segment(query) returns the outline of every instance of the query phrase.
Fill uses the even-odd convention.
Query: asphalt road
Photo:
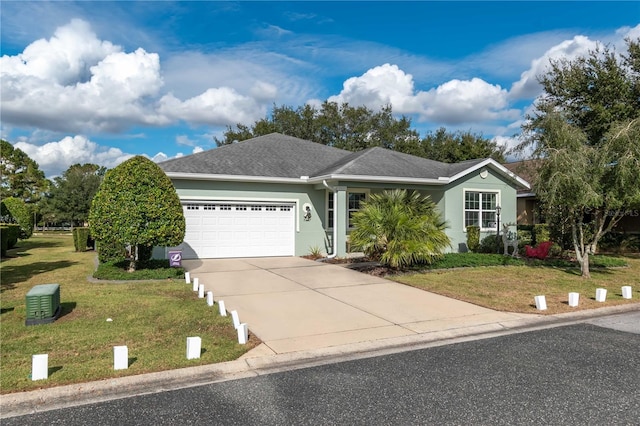
[[[208,385],[5,419],[2,425],[256,425],[414,425],[418,424],[503,425],[530,424],[559,425],[640,425],[640,312],[594,320],[580,324],[346,362]]]

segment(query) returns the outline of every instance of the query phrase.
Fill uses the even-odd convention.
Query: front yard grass
[[[231,317],[220,317],[217,306],[210,307],[196,295],[184,280],[172,279],[127,283],[89,282],[88,278],[94,271],[95,252],[75,253],[70,235],[37,235],[18,244],[0,264],[1,288],[1,359],[0,392],[7,393],[178,368],[221,362],[235,359],[259,343],[253,335],[247,345],[239,345]],[[34,285],[55,283],[60,284],[62,316],[52,324],[25,326],[25,295]],[[32,354],[49,353],[49,379],[34,382],[30,379]],[[113,346],[127,345],[129,353],[129,369],[113,371]],[[201,359],[186,360],[186,337],[200,336],[202,340]]]
[[[640,256],[636,255],[626,256],[597,256],[595,265],[606,265],[610,267],[592,267],[590,280],[584,280],[575,264],[558,262],[543,263],[535,261],[530,263],[523,260],[510,260],[504,262],[509,266],[490,266],[470,268],[440,269],[387,276],[386,278],[432,292],[500,311],[536,314],[555,314],[637,302],[640,297]],[[533,298],[538,295],[545,295],[548,309],[544,311],[537,311]],[[568,307],[568,292],[580,292],[579,307]],[[603,303],[595,301],[596,288],[607,288],[607,300]],[[632,286],[633,294],[631,300],[622,299],[621,288],[624,284]],[[449,262],[460,267],[459,262]],[[626,263],[628,267],[618,267]]]

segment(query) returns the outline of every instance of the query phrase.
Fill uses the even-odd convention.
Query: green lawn
[[[443,295],[500,311],[553,314],[631,303],[638,303],[640,298],[640,256],[628,255],[614,259],[598,256],[596,264],[618,264],[627,263],[629,267],[593,268],[591,272],[592,278],[588,280],[583,279],[578,268],[574,266],[545,266],[539,262],[511,261],[507,262],[508,266],[491,266],[410,273],[385,277],[395,281]],[[545,295],[548,308],[545,312],[536,310],[534,300],[535,295]],[[569,307],[567,301],[569,292],[580,292],[580,303],[578,307]],[[595,301],[596,288],[607,288],[607,300],[604,304]],[[621,290],[622,285],[632,285],[633,295],[631,300],[622,299]],[[562,265],[563,261],[554,263]]]
[[[259,343],[253,335],[247,345],[239,345],[231,318],[219,316],[217,305],[211,308],[192,291],[191,287],[182,280],[170,280],[148,281],[122,284],[89,282],[88,278],[94,270],[95,252],[77,253],[73,251],[73,243],[70,235],[53,234],[36,236],[18,244],[0,264],[1,288],[1,345],[2,373],[0,377],[1,392],[5,393],[60,385],[233,360]],[[25,295],[34,285],[56,283],[61,287],[62,316],[52,324],[25,326]],[[31,355],[49,353],[49,379],[31,382]],[[113,371],[113,346],[128,345],[130,366],[127,370]],[[186,360],[186,339],[190,336],[200,336],[202,340],[202,354],[199,360]]]

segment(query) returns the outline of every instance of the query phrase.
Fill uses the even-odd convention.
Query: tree
[[[89,216],[90,230],[92,235],[98,242],[102,241],[107,245],[114,242],[123,245],[130,245],[134,252],[147,251],[153,246],[174,246],[183,242],[185,231],[185,220],[179,198],[170,180],[158,166],[150,160],[141,156],[136,156],[107,172],[92,202]],[[133,271],[136,267],[136,258],[132,255],[129,270]]]
[[[351,244],[359,249],[363,250],[365,254],[393,268],[402,268],[419,263],[430,263],[436,258],[442,255],[443,251],[450,246],[450,238],[445,234],[446,223],[442,220],[435,204],[428,196],[424,196],[415,191],[410,193],[405,190],[395,189],[371,195],[369,200],[365,202],[360,210],[353,215],[353,223],[355,228],[350,235]]]
[[[539,79],[546,92],[536,104],[536,111],[523,128],[526,139],[519,149],[534,147],[534,156],[542,158],[534,188],[545,213],[558,219],[548,224],[553,228],[569,228],[574,249],[584,278],[590,277],[589,255],[594,253],[601,238],[614,227],[629,210],[640,205],[640,181],[637,177],[640,165],[640,100],[638,89],[640,50],[637,41],[628,40],[629,53],[626,57],[617,55],[608,49],[597,49],[585,57],[571,61],[563,60],[553,62],[550,71]]]
[[[61,176],[55,178],[48,199],[51,212],[58,220],[69,221],[73,224],[84,223],[88,218],[92,200],[95,195],[106,172],[106,168],[93,164],[74,164],[67,169]],[[49,212],[44,204],[42,212]]]
[[[2,200],[2,210],[3,222],[11,223],[14,222],[18,224],[21,230],[20,235],[20,239],[26,239],[30,238],[33,232],[33,228],[34,224],[33,219],[33,215],[26,203],[22,199],[14,197],[10,197]]]
[[[22,199],[26,202],[30,203],[34,203],[38,201],[47,188],[48,184],[44,174],[39,168],[38,164],[20,149],[14,148],[12,144],[4,140],[0,140],[0,195],[3,199],[9,197],[14,197]]]
[[[434,133],[429,134],[422,140],[422,144],[424,151],[423,156],[430,159],[447,163],[455,163],[467,160],[482,158],[491,158],[501,163],[505,162],[505,154],[506,148],[499,146],[496,142],[470,132],[447,132],[445,128],[440,128]]]
[[[239,123],[235,129],[227,128],[222,139],[215,138],[216,144],[220,146],[276,132],[347,150],[356,151],[375,146],[380,146],[401,151],[408,144],[419,143],[418,133],[411,128],[411,120],[405,117],[397,119],[393,116],[391,106],[385,106],[378,113],[363,106],[357,107],[328,101],[323,103],[319,109],[308,105],[296,109],[286,106],[274,106],[271,116],[257,121],[250,127]]]

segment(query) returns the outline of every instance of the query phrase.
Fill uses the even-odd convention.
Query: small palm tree
[[[354,230],[350,233],[350,239],[353,246],[372,258],[377,259],[384,264],[397,269],[420,263],[429,263],[441,256],[445,249],[450,246],[450,240],[444,231],[447,225],[441,218],[436,206],[429,196],[424,196],[416,191],[410,193],[405,190],[395,189],[371,195],[369,200],[363,204],[362,208],[353,215]]]

